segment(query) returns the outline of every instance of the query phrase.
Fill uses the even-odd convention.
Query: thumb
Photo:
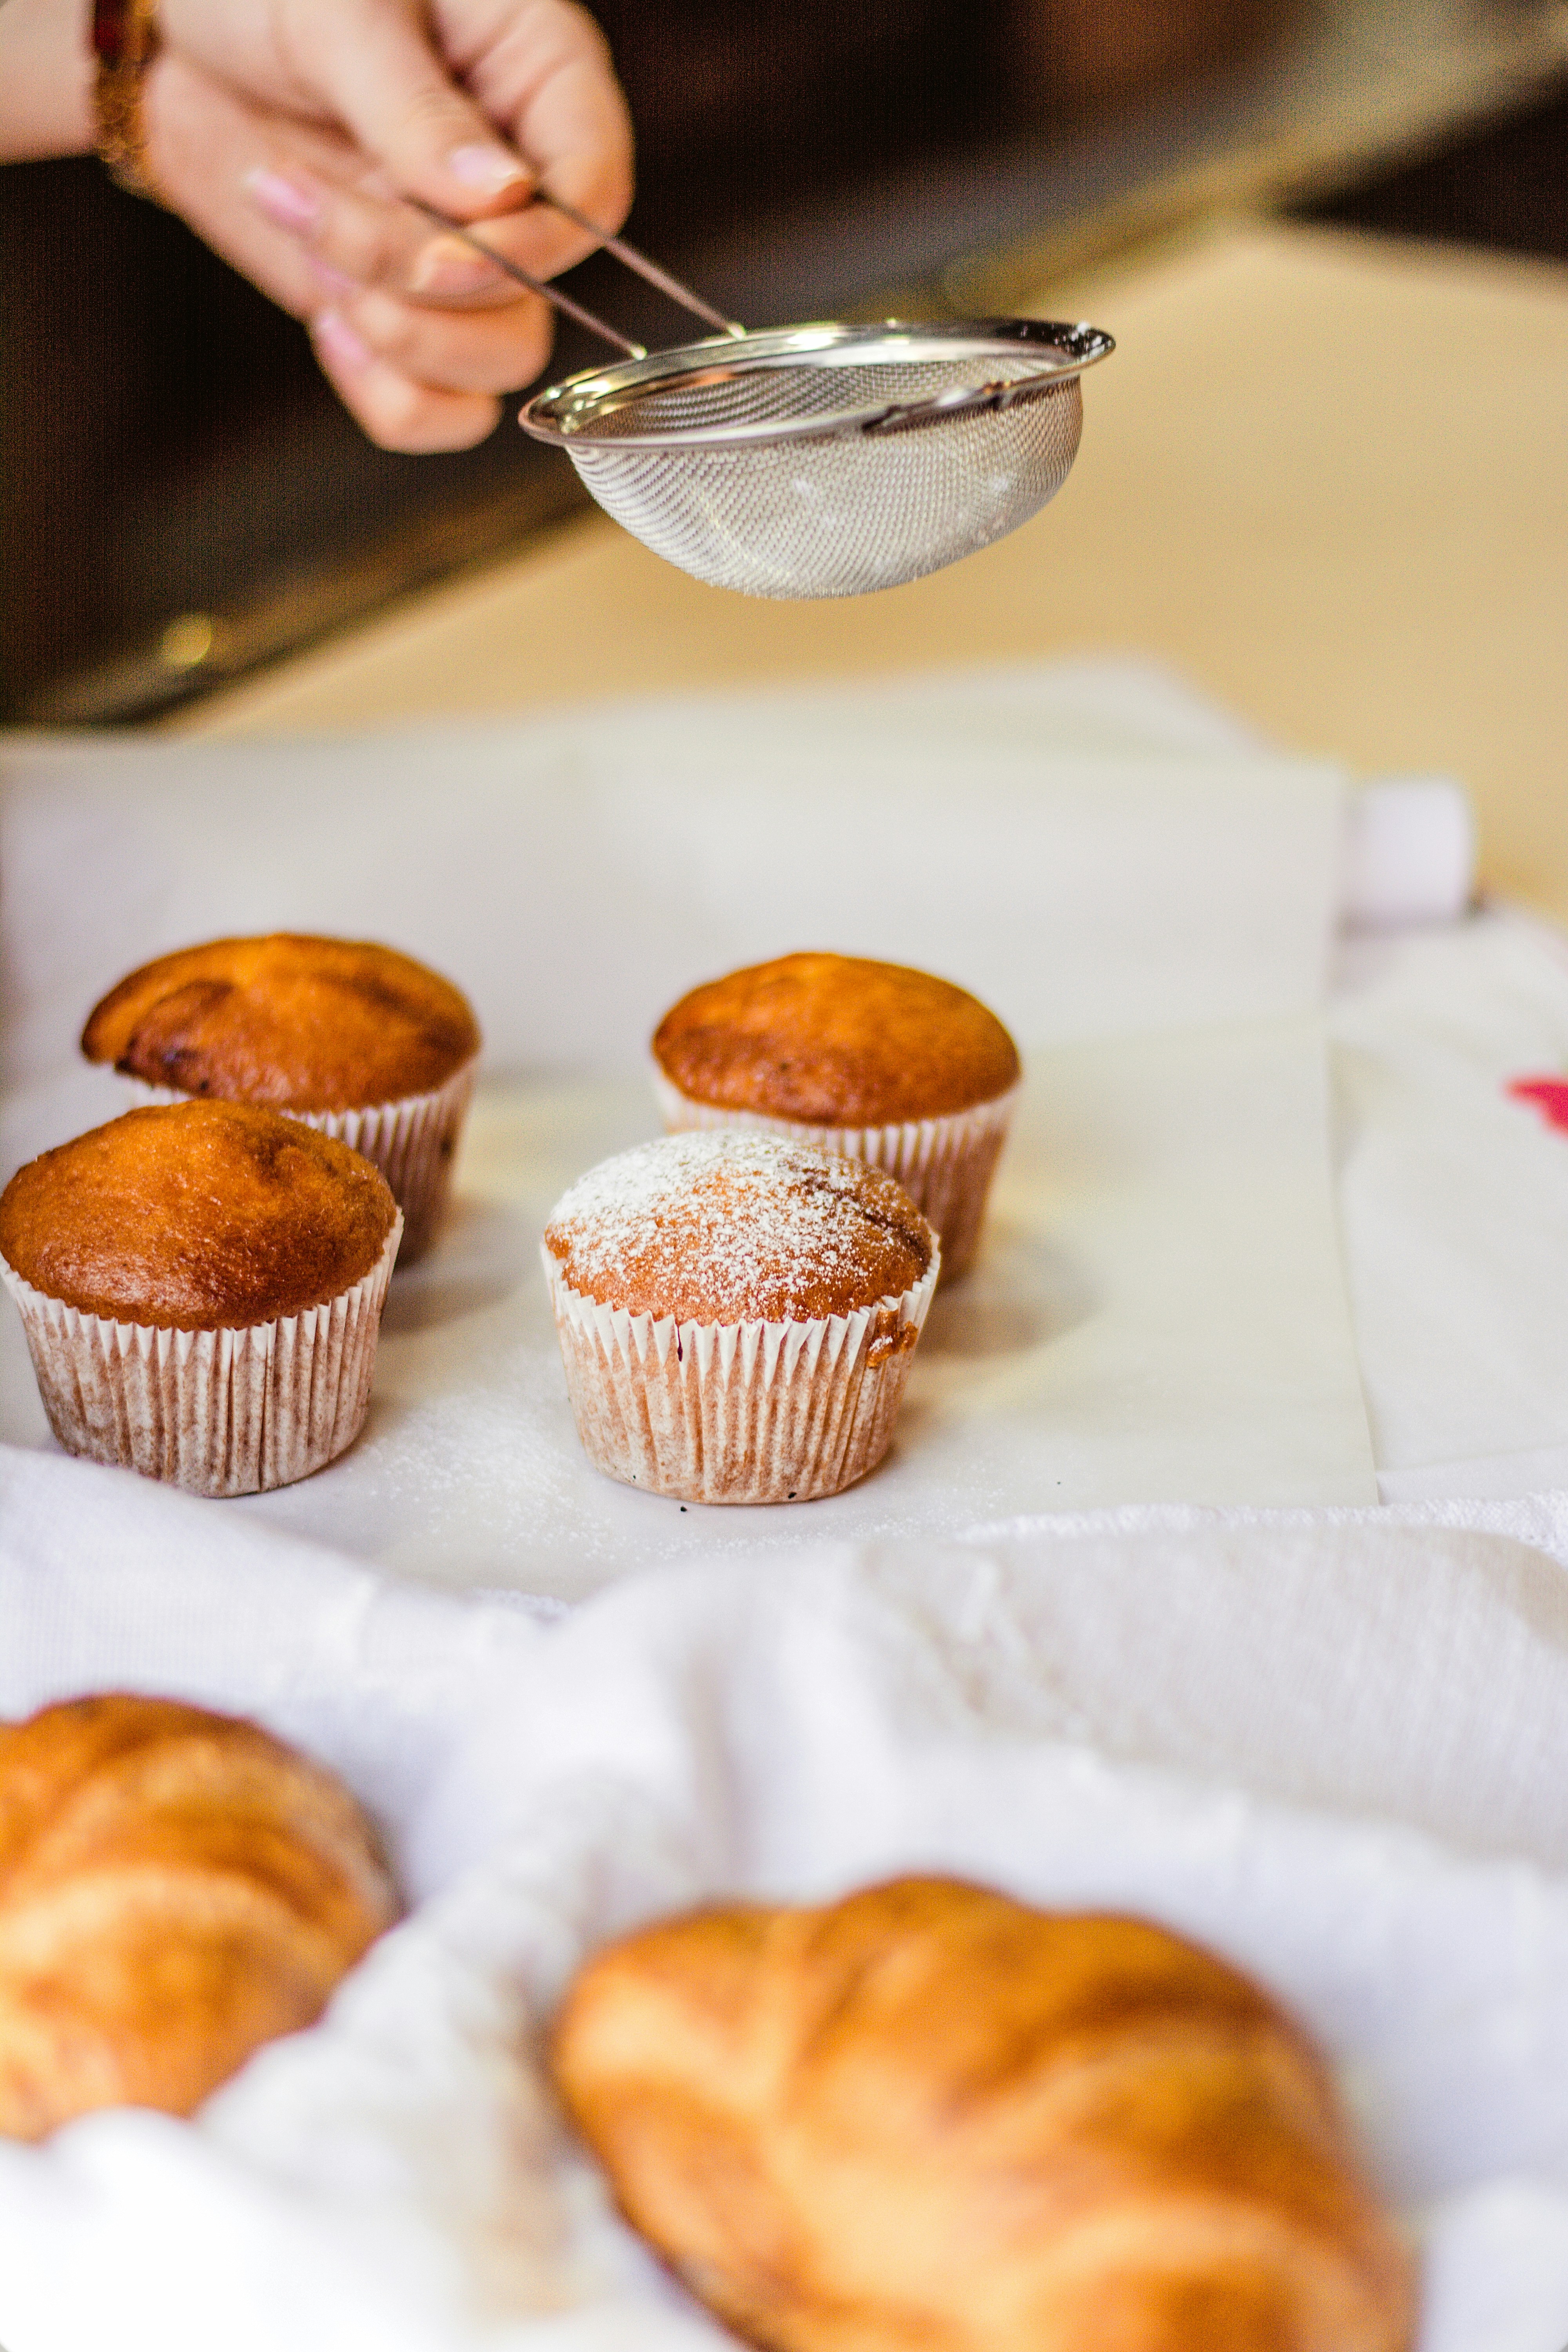
[[[460,218],[477,218],[514,208],[536,186],[536,174],[501,138],[484,112],[452,79],[419,22],[400,0],[338,0],[314,12],[309,56],[310,79],[323,104],[378,163],[393,185]]]

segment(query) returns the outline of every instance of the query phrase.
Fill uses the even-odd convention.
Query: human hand
[[[148,169],[161,196],[211,245],[283,307],[308,321],[321,368],[372,439],[410,452],[471,446],[493,428],[501,394],[528,383],[543,368],[552,341],[549,307],[398,199],[404,191],[458,218],[486,222],[486,239],[537,277],[549,277],[585,256],[594,240],[547,205],[527,205],[535,188],[553,189],[607,230],[618,226],[631,201],[631,132],[603,35],[574,0],[435,0],[426,15],[414,0],[160,0],[161,51],[145,80]]]

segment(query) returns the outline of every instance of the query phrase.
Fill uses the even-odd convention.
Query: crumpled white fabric
[[[1363,947],[1348,960],[1328,1016],[1338,1108],[1338,1195],[1348,1286],[1382,1495],[1385,1500],[1514,1496],[1568,1486],[1568,1320],[1560,1310],[1560,1272],[1568,1222],[1568,1133],[1552,1128],[1534,1105],[1510,1097],[1510,1080],[1568,1076],[1568,941],[1544,923],[1500,908],[1463,922]]]
[[[0,2148],[0,2337],[13,2352],[191,2352],[391,2347],[393,2352],[601,2352],[715,2339],[619,2225],[553,2116],[538,2060],[538,2032],[582,1953],[641,1918],[720,1893],[817,1898],[901,1868],[954,1870],[1044,1904],[1129,1907],[1200,1937],[1257,1973],[1302,2015],[1336,2060],[1384,2187],[1423,2235],[1428,2285],[1421,2352],[1554,2352],[1568,2334],[1568,1581],[1545,1553],[1470,1530],[1187,1517],[1184,1526],[810,1550],[763,1575],[714,1567],[647,1574],[552,1624],[513,1603],[423,1595],[226,1516],[114,1474],[11,1453],[0,1469],[0,1707],[9,1714],[69,1689],[131,1684],[243,1708],[341,1768],[385,1824],[415,1910],[344,1983],[320,2028],[263,2051],[191,2126],[125,2112],[84,2119],[41,2149]]]

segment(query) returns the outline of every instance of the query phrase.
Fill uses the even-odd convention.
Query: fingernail
[[[454,237],[434,238],[419,251],[412,267],[408,281],[411,292],[428,295],[467,294],[493,285],[505,274]]]
[[[329,309],[318,314],[312,323],[312,336],[327,357],[344,368],[357,371],[370,364],[374,356],[370,349],[337,310]]]
[[[258,208],[275,225],[297,233],[308,230],[319,224],[323,207],[317,196],[282,175],[259,167],[245,174],[242,184]]]
[[[309,255],[307,258],[311,271],[327,289],[342,296],[354,296],[364,290],[356,281],[314,255]]]
[[[466,186],[492,195],[508,189],[531,184],[533,175],[524,163],[498,146],[477,143],[458,146],[447,155],[447,168],[453,178]]]

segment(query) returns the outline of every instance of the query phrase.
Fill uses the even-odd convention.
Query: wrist
[[[85,0],[6,0],[0,11],[0,160],[22,161],[89,152],[93,144],[92,68],[80,10]]]

